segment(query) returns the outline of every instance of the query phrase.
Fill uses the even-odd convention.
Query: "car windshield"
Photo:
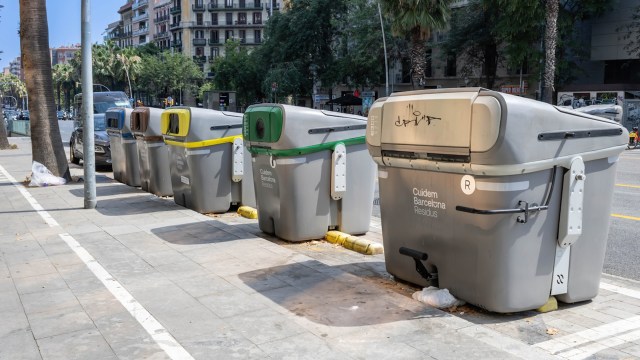
[[[109,108],[118,107],[122,107],[129,108],[131,107],[128,101],[124,100],[115,99],[111,101],[99,102],[94,102],[94,114],[99,114],[106,113],[106,112]]]

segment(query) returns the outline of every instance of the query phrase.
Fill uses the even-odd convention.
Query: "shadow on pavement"
[[[127,186],[119,183],[115,183],[111,185],[106,185],[96,186],[96,193],[98,197],[103,196],[107,196],[125,194],[129,193],[134,194],[143,194],[135,188]],[[84,197],[84,188],[77,188],[69,190],[71,194],[77,197]],[[104,184],[113,183],[113,180],[107,177],[97,176],[97,180],[97,184]],[[82,184],[82,182],[78,182],[74,184]],[[98,178],[104,178],[109,180],[99,179]]]
[[[234,227],[215,220],[210,221],[198,222],[180,225],[176,225],[151,229],[151,232],[159,238],[171,243],[181,245],[196,245],[218,243],[244,239],[242,237],[235,235],[222,229],[224,227]],[[254,237],[245,237],[249,239]]]
[[[349,270],[360,266],[372,266],[372,263],[358,263],[335,266],[330,266],[314,260],[273,267],[249,272],[237,275],[243,282],[264,296],[292,313],[319,324],[341,327],[349,327],[381,324],[422,318],[443,317],[445,313],[413,300],[405,295],[398,294],[393,281],[381,276],[373,276],[363,277],[352,274]]]

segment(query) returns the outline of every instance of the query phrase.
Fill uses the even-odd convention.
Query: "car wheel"
[[[74,148],[74,144],[72,141],[70,144],[70,162],[77,165],[80,163],[80,159],[78,159],[75,155]]]

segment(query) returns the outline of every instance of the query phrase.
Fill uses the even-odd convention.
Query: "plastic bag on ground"
[[[424,288],[422,291],[418,291],[412,294],[412,298],[419,301],[434,307],[439,308],[448,308],[454,306],[460,306],[465,304],[465,302],[457,299],[449,293],[448,289],[441,289],[431,286],[432,287]]]
[[[31,182],[30,180],[29,186],[35,186],[40,187],[54,185],[62,185],[66,184],[66,180],[64,178],[58,177],[54,175],[42,164],[33,160]]]

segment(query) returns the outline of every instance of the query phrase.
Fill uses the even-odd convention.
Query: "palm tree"
[[[558,34],[557,29],[557,23],[559,8],[559,0],[546,0],[545,39],[544,37],[545,53],[545,65],[543,81],[544,81],[543,90],[543,96],[542,101],[552,104],[555,79],[556,47],[556,42]]]
[[[15,99],[24,97],[26,94],[26,89],[24,83],[16,76],[12,74],[6,75],[0,73],[0,99],[4,99],[7,94],[9,94]],[[10,145],[8,141],[8,136],[4,123],[0,120],[0,149],[9,149]]]
[[[70,181],[69,168],[58,125],[54,100],[51,61],[49,50],[49,43],[46,0],[20,0],[20,39],[22,59],[27,90],[30,97],[30,122],[32,149],[32,158],[46,166],[54,174]]]
[[[413,87],[425,85],[426,59],[426,43],[431,34],[432,30],[444,28],[449,17],[451,0],[380,0],[385,13],[391,18],[391,30],[397,36],[407,37],[410,42],[410,55],[412,74]]]
[[[135,79],[139,73],[141,68],[141,62],[142,60],[140,56],[138,56],[136,50],[133,48],[124,48],[120,53],[116,54],[116,58],[119,62],[119,68],[123,71],[125,76],[128,83],[129,91],[129,97],[133,97],[133,93],[131,83],[131,79]]]

